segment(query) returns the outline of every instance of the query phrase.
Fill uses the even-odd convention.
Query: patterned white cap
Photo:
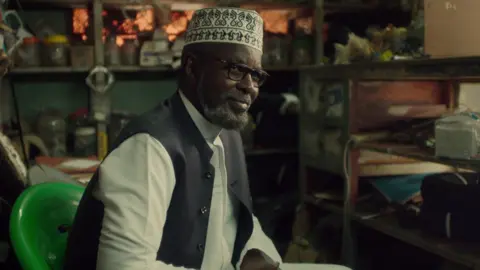
[[[228,43],[243,44],[252,47],[261,51],[263,50],[263,20],[256,11],[237,8],[214,7],[212,8],[206,8],[195,11],[187,29],[185,37],[185,45],[197,43]]]

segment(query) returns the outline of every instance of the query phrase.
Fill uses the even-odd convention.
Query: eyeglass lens
[[[265,82],[267,75],[252,69],[238,65],[231,64],[229,68],[229,78],[233,80],[238,81],[242,80],[246,75],[246,74],[250,74],[255,85],[260,86]]]

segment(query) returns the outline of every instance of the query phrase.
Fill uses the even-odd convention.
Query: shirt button
[[[205,179],[210,180],[212,177],[212,173],[210,172],[206,172],[204,175]]]
[[[208,212],[208,208],[204,206],[204,208],[203,206],[200,210],[201,214],[206,214]]]
[[[199,244],[197,245],[197,249],[199,252],[203,252],[204,250],[204,245],[203,244]]]

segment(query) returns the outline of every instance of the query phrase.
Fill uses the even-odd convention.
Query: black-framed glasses
[[[266,71],[251,68],[246,65],[232,62],[226,60],[220,59],[215,59],[218,61],[226,65],[227,70],[228,78],[234,81],[240,81],[244,79],[247,74],[250,74],[253,82],[255,86],[259,87],[263,85],[269,76],[269,75]]]

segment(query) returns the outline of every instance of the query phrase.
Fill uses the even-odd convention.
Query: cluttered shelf
[[[85,73],[89,71],[89,68],[79,67],[15,67],[10,70],[8,74],[11,75],[16,75],[37,74],[55,74],[59,73],[63,74],[67,74],[71,73],[75,74],[80,73]],[[49,80],[52,77],[48,77]]]
[[[175,70],[172,67],[168,66],[159,66],[147,67],[131,65],[126,65],[122,66],[111,66],[107,67],[109,71],[116,72],[134,73],[139,72],[171,72]]]
[[[162,72],[164,71],[171,72],[176,70],[169,66],[163,66],[147,67],[137,66],[131,65],[133,66],[114,66],[108,67],[108,69],[114,72]],[[296,66],[285,66],[282,65],[278,66],[268,66],[264,67],[265,70],[270,71],[298,71],[302,69],[302,67]]]
[[[89,72],[92,68],[84,67],[71,67],[65,66],[63,67],[18,67],[12,68],[9,74],[13,75],[36,74],[55,74],[59,73],[66,74],[71,74],[84,73]],[[170,72],[175,71],[170,67],[166,66],[148,67],[137,66],[131,65],[132,66],[125,65],[127,66],[111,66],[107,67],[109,71],[113,72],[124,73],[152,72]]]
[[[416,146],[412,145],[391,144],[385,143],[363,142],[365,143],[361,143],[355,144],[355,148],[379,152],[419,160],[437,163],[446,165],[458,168],[476,170],[480,170],[480,159],[468,159],[470,160],[453,159],[441,157],[437,157],[432,153],[421,149]]]
[[[89,72],[92,68],[82,67],[14,67],[9,71],[9,75],[20,75],[43,74],[74,74],[85,73]],[[144,73],[175,72],[176,70],[171,67],[167,66],[144,67],[140,66],[130,65],[126,65],[124,66],[111,66],[107,67],[109,71],[116,73]],[[294,66],[268,66],[263,69],[270,71],[299,71],[302,67]]]
[[[445,80],[458,79],[467,80],[480,79],[480,57],[453,57],[442,59],[432,59],[396,60],[385,62],[371,62],[367,61],[359,63],[332,65],[326,65],[302,67],[301,69],[307,72],[313,77],[317,79],[346,79],[385,80]]]
[[[455,262],[475,269],[480,266],[480,259],[477,254],[480,254],[480,246],[463,243],[458,243],[437,237],[427,235],[416,229],[408,229],[400,226],[394,212],[388,211],[385,213],[374,212],[370,211],[372,207],[359,203],[356,207],[356,212],[352,215],[352,219],[365,226],[422,249]],[[339,214],[343,214],[343,209],[340,204],[318,199],[313,196],[305,196],[305,202],[334,213]],[[369,211],[363,211],[366,207]]]

